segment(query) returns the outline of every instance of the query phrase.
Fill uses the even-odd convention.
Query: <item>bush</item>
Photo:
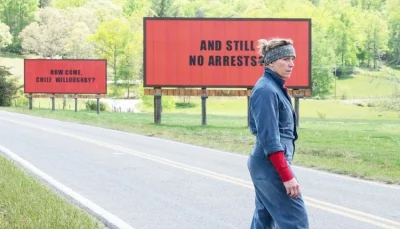
[[[14,99],[13,106],[18,107],[27,107],[29,103],[29,99],[28,98],[24,96],[24,94],[22,90],[19,90],[15,98]]]
[[[375,106],[376,107],[382,110],[393,111],[400,111],[400,97],[393,96],[392,98],[384,100],[382,100],[376,103]]]
[[[109,96],[109,97],[114,98],[123,98],[124,96],[124,92],[125,94],[124,88],[119,85],[113,84],[109,85],[108,86],[108,92],[107,92]]]
[[[171,110],[175,108],[176,107],[175,98],[174,96],[162,96],[162,108],[164,109]]]
[[[6,68],[0,66],[0,106],[12,106],[12,100],[16,98],[18,92],[23,86],[18,85],[18,81],[16,77],[10,78],[11,74]]]
[[[153,107],[154,101],[154,96],[145,95],[141,97],[143,106],[148,107]]]
[[[142,85],[139,85],[136,91],[138,96],[142,101],[142,105],[145,107],[149,107],[149,108],[153,107],[154,109],[154,95],[144,95],[144,89]],[[162,109],[171,110],[175,108],[176,107],[175,98],[174,96],[167,96],[165,95],[161,97],[161,99]]]
[[[88,110],[97,111],[97,101],[89,100],[86,103],[86,109]],[[107,103],[103,102],[100,101],[100,111],[105,111],[109,109],[109,107]]]
[[[326,113],[318,111],[316,111],[318,115],[319,118],[321,119],[325,119],[326,117]]]
[[[199,104],[193,103],[177,102],[176,101],[175,106],[178,108],[192,108],[197,106]]]
[[[161,104],[163,109],[171,110],[175,108],[176,107],[175,98],[172,96],[162,96]],[[146,95],[141,97],[143,105],[143,106],[148,107],[154,107],[154,96],[152,95]]]

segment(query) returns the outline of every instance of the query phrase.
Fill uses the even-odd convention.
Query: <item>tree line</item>
[[[306,0],[284,1],[260,0],[96,0],[3,0],[0,4],[0,50],[17,53],[32,53],[43,58],[107,58],[113,79],[129,81],[142,78],[143,26],[143,17],[195,17],[248,18],[312,18],[312,84],[313,94],[323,96],[330,93],[334,79],[333,74],[358,66],[378,68],[379,59],[396,66],[400,64],[400,0]]]

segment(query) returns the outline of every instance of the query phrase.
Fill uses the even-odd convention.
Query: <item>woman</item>
[[[261,39],[258,46],[259,54],[263,57],[261,63],[265,64],[264,73],[254,86],[250,99],[249,123],[251,133],[256,136],[256,141],[248,161],[248,166],[255,189],[255,211],[251,225],[252,229],[266,228],[293,229],[305,229],[309,227],[308,218],[303,199],[300,193],[300,187],[290,167],[294,152],[297,135],[295,123],[295,115],[290,98],[284,85],[285,81],[290,78],[296,56],[292,40],[279,38],[270,40]]]

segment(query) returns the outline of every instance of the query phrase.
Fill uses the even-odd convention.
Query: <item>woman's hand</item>
[[[299,196],[300,192],[300,186],[297,181],[296,178],[292,178],[292,179],[288,181],[283,183],[286,189],[288,195],[294,198],[297,198]]]

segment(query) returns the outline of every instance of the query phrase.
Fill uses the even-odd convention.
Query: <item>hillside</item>
[[[354,99],[372,99],[384,97],[391,96],[395,93],[400,91],[400,71],[383,65],[380,70],[362,69],[363,68],[357,69],[356,74],[339,79],[336,82],[336,98],[341,100]],[[332,96],[335,96],[335,88],[333,88]]]

